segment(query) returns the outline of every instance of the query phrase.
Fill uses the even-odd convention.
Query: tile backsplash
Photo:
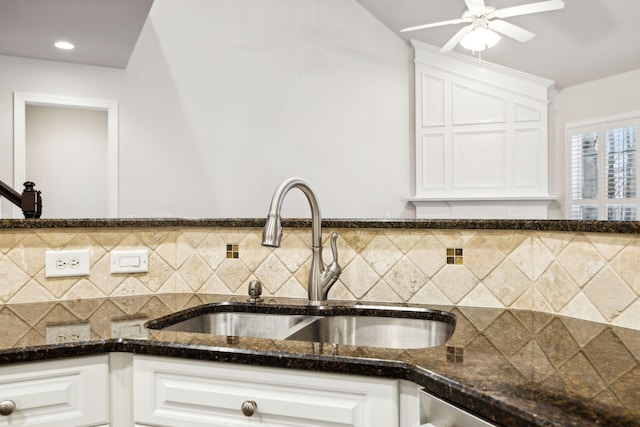
[[[329,293],[331,299],[510,308],[548,312],[636,329],[640,329],[640,237],[634,234],[533,231],[459,230],[324,229],[326,239],[332,230],[339,233],[338,245],[342,276]],[[248,281],[260,279],[265,296],[305,298],[310,255],[310,232],[303,228],[285,228],[281,249],[261,247],[261,229],[224,227],[168,228],[117,228],[0,230],[0,302],[6,304],[162,293],[205,293],[246,295]],[[45,250],[86,249],[91,251],[91,271],[89,276],[69,278],[45,278]],[[110,250],[149,249],[149,273],[110,274]],[[325,260],[330,261],[331,253],[326,243]]]

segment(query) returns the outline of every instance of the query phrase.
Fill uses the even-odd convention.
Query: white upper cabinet
[[[547,204],[552,200],[548,192],[548,132],[547,128],[548,88],[552,85],[550,81],[484,62],[472,57],[451,53],[444,55],[438,53],[436,48],[413,40],[415,55],[416,193],[414,200],[418,218],[547,218]]]

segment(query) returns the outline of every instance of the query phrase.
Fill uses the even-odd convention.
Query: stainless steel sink
[[[335,316],[319,318],[302,328],[286,337],[285,339],[350,345],[407,349],[432,347],[441,345],[448,341],[454,331],[454,325],[440,320],[418,319],[387,317]]]
[[[299,315],[231,312],[218,312],[202,314],[163,328],[165,330],[201,333],[229,336],[283,339],[290,334],[292,327],[306,320],[307,316]]]
[[[293,340],[348,345],[404,349],[426,348],[442,345],[450,339],[455,329],[455,315],[442,311],[408,307],[394,308],[387,306],[358,306],[304,307],[296,306],[292,307],[293,313],[244,312],[265,309],[265,306],[237,304],[237,308],[230,304],[214,305],[201,308],[197,308],[149,322],[146,326],[152,329],[209,334],[237,337],[248,337]],[[280,311],[287,307],[278,307]]]

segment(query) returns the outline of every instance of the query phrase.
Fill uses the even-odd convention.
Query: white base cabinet
[[[337,426],[380,427],[397,427],[399,422],[398,381],[393,380],[241,365],[143,356],[134,356],[133,364],[134,380],[134,417],[138,425],[185,427],[261,426],[276,427],[284,426],[329,427]],[[247,414],[243,414],[242,405],[247,405]]]
[[[287,369],[120,353],[0,366],[0,407],[9,401],[16,405],[11,414],[0,416],[0,426],[83,427],[297,427],[489,427],[489,423],[422,391],[420,386],[408,381]]]
[[[15,426],[28,427],[32,426],[63,427],[107,426],[109,421],[109,367],[107,355],[7,365],[0,367],[0,404],[11,406],[12,401],[16,408],[9,414],[0,416],[0,426]]]

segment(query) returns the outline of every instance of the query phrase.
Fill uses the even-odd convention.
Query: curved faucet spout
[[[294,188],[300,189],[305,195],[310,205],[312,221],[312,259],[308,287],[309,300],[313,305],[326,301],[329,289],[337,280],[341,272],[337,257],[337,233],[332,236],[331,243],[334,260],[326,271],[322,259],[322,236],[320,211],[316,196],[313,191],[305,180],[294,177],[283,182],[276,190],[273,195],[266,223],[263,231],[262,246],[280,247],[282,235],[281,214],[282,203],[287,193]]]

